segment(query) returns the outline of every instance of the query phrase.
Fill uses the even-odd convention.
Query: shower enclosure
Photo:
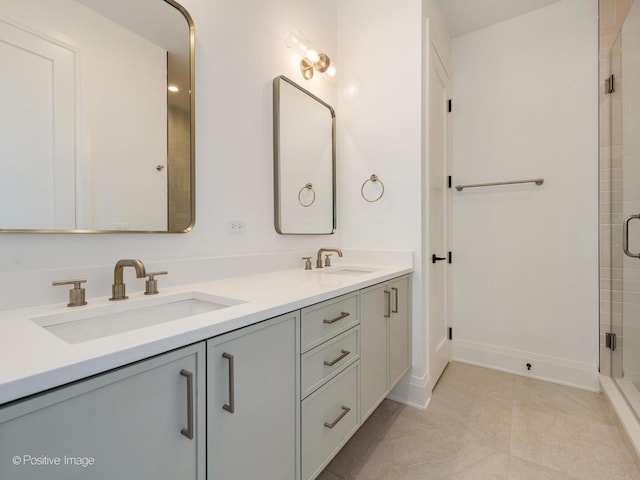
[[[601,37],[601,77],[605,77],[601,99],[601,290],[601,373],[610,374],[636,414],[640,419],[640,2],[635,1],[623,22],[619,11],[620,29],[614,40],[606,46],[606,40]]]

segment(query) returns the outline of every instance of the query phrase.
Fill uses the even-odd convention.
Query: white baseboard
[[[427,372],[423,377],[413,376],[408,372],[390,393],[387,397],[392,400],[415,408],[426,409],[431,398],[431,390],[429,387],[429,376]]]
[[[544,355],[458,339],[453,339],[453,354],[454,360],[520,375],[596,392],[600,391],[599,374],[597,365]],[[531,364],[531,371],[526,368],[527,363]]]

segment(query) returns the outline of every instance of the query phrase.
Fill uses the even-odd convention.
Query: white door
[[[75,93],[74,52],[51,41],[0,20],[0,62],[4,67],[0,79],[0,156],[3,166],[0,182],[0,227],[10,229],[75,229]]]
[[[452,356],[452,349],[448,334],[450,309],[448,306],[447,297],[449,278],[448,249],[448,205],[447,170],[449,150],[449,119],[448,108],[450,79],[433,44],[431,44],[429,59],[429,157],[429,247],[427,260],[429,268],[429,341],[430,363],[430,386],[434,386]]]

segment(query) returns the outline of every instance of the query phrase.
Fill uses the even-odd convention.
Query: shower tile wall
[[[605,81],[612,72],[620,80],[620,50],[618,34],[632,4],[632,0],[600,0],[599,6],[600,26],[600,196],[600,368],[602,373],[620,377],[621,362],[614,362],[618,371],[612,371],[610,352],[605,346],[605,333],[610,331],[621,336],[622,312],[622,255],[621,251],[622,239],[622,139],[620,134],[622,130],[618,124],[621,120],[619,99],[605,94]]]
[[[168,133],[170,139],[168,157],[168,169],[172,172],[168,179],[168,227],[170,231],[183,230],[188,226],[191,220],[190,196],[190,115],[186,111],[176,107],[172,107],[169,112]]]

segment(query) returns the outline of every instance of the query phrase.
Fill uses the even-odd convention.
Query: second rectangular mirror
[[[274,105],[274,149],[275,227],[279,234],[333,234],[336,228],[335,143],[335,113],[332,107],[314,95],[282,75],[275,78],[273,83]]]

